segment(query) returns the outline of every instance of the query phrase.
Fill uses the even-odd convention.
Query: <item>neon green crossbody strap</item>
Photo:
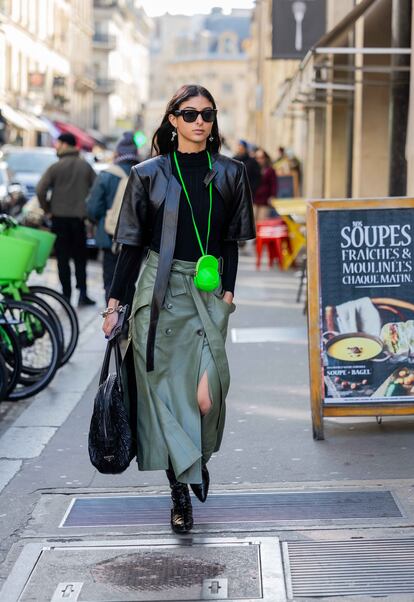
[[[212,182],[210,182],[209,187],[209,199],[210,203],[209,208],[208,225],[207,232],[206,247],[204,251],[198,228],[196,223],[192,206],[186,186],[182,176],[177,156],[174,150],[174,159],[175,163],[182,187],[183,189],[190,208],[193,224],[195,232],[200,248],[202,255],[208,255],[208,247],[210,235],[211,226],[212,204]],[[210,154],[207,150],[207,154],[210,171],[212,168],[212,164]]]

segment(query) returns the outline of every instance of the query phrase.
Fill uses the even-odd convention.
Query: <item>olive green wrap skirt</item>
[[[146,349],[150,315],[150,309],[158,262],[158,254],[151,251],[146,260],[137,285],[130,316],[130,340],[132,344],[137,393],[137,462],[140,470],[164,470],[168,468],[169,457],[178,480],[185,483],[202,483],[201,467],[220,446],[225,422],[225,400],[229,389],[230,377],[225,347],[229,316],[235,309],[235,305],[226,303],[222,298],[223,293],[221,288],[211,293],[198,290],[193,283],[196,263],[178,260],[173,261],[166,297],[159,318],[155,343],[155,369],[151,372],[146,372]],[[201,416],[197,400],[197,390],[201,377],[207,371],[212,408],[206,415]]]

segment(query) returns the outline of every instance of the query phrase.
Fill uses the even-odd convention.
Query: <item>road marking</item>
[[[231,329],[231,337],[233,343],[247,343],[270,342],[281,342],[295,344],[308,344],[307,331],[305,328],[298,328],[282,327],[278,328],[264,327],[262,328],[235,328]]]
[[[9,482],[17,473],[20,469],[22,465],[22,460],[0,460],[0,493],[4,489]]]
[[[11,426],[0,439],[0,457],[10,459],[24,459],[33,458],[39,456],[46,445],[58,429],[50,427],[17,427]]]

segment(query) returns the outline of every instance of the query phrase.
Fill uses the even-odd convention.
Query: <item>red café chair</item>
[[[283,220],[279,218],[270,218],[272,219],[261,220],[256,223],[256,268],[260,270],[262,254],[264,247],[267,247],[268,257],[268,263],[269,267],[273,266],[275,260],[277,259],[280,267],[282,267],[282,260],[284,248],[289,244],[289,239],[287,226]]]

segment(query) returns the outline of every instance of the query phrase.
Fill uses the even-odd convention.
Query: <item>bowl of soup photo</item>
[[[345,333],[339,335],[335,333],[326,333],[334,336],[325,341],[325,347],[327,355],[334,359],[347,362],[362,362],[370,360],[381,361],[388,359],[389,353],[384,350],[384,342],[378,337],[360,332],[355,333]]]

